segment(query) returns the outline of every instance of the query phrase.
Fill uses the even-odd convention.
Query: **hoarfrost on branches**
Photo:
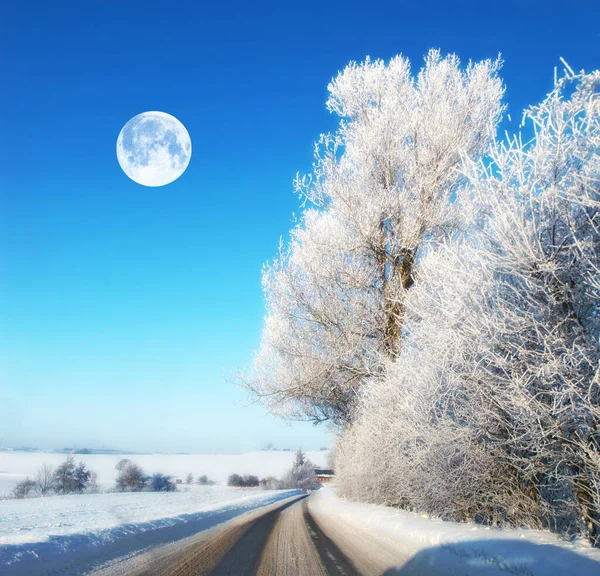
[[[436,241],[452,237],[471,216],[462,204],[466,180],[459,170],[464,157],[477,160],[486,152],[502,110],[500,102],[504,88],[496,75],[501,62],[486,61],[461,68],[457,56],[442,57],[438,51],[430,51],[417,77],[412,76],[408,60],[397,56],[386,65],[381,60],[350,64],[330,85],[327,107],[341,118],[337,132],[322,136],[316,146],[313,174],[296,180],[296,189],[310,207],[306,208],[288,243],[264,272],[263,284],[267,302],[267,316],[261,344],[250,370],[242,376],[246,387],[272,411],[290,417],[343,424],[351,421],[356,397],[366,380],[383,376],[387,360],[396,360],[401,348],[407,294],[418,278],[418,262]]]
[[[523,132],[499,141],[494,133],[502,110],[503,87],[497,76],[500,62],[486,61],[461,69],[458,59],[432,50],[415,78],[405,58],[350,64],[329,86],[328,108],[340,117],[339,130],[318,140],[312,174],[295,181],[306,207],[288,242],[263,274],[267,313],[261,346],[242,382],[272,412],[288,417],[332,422],[340,433],[334,454],[338,490],[347,497],[399,506],[453,519],[548,528],[565,533],[583,533],[596,545],[600,540],[600,72],[575,74],[569,67],[543,102],[525,111]]]
[[[422,262],[420,283],[408,302],[407,344],[385,380],[365,386],[355,423],[341,439],[336,462],[342,490],[351,497],[395,504],[432,512],[441,516],[503,524],[524,524],[569,532],[582,532],[598,544],[600,524],[599,468],[600,458],[599,310],[600,186],[600,73],[565,76],[541,105],[528,110],[525,117],[533,126],[533,140],[523,145],[521,138],[494,144],[487,160],[467,163],[463,170],[474,190],[473,201],[482,217],[461,241],[441,245]]]

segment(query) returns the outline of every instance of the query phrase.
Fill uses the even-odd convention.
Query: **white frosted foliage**
[[[307,205],[292,233],[290,242],[281,246],[277,258],[265,268],[263,280],[267,303],[267,316],[261,344],[251,368],[243,375],[244,384],[272,411],[290,417],[343,424],[349,421],[357,397],[365,380],[384,375],[386,360],[395,358],[400,350],[407,294],[418,277],[418,262],[437,241],[453,236],[469,215],[462,206],[465,178],[459,171],[463,156],[476,160],[486,151],[501,112],[502,85],[497,76],[499,62],[486,61],[461,68],[458,58],[431,51],[420,71],[413,76],[407,58],[395,57],[387,64],[379,60],[351,64],[330,83],[327,107],[341,118],[337,132],[322,136],[316,145],[313,174],[297,178],[296,189]]]

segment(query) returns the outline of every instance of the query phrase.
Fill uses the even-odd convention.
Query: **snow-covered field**
[[[568,542],[547,531],[525,530],[498,530],[474,524],[442,521],[384,506],[351,502],[337,497],[333,488],[325,487],[312,495],[309,503],[311,510],[317,518],[325,516],[328,522],[347,528],[353,533],[384,543],[406,560],[399,571],[390,570],[389,574],[412,574],[478,576],[507,575],[532,576],[600,576],[600,549],[595,549],[581,540]]]
[[[114,484],[117,473],[114,465],[123,458],[127,458],[142,466],[147,473],[160,472],[184,479],[190,471],[195,477],[205,474],[212,480],[221,483],[226,482],[228,476],[233,473],[255,475],[260,477],[273,476],[279,477],[291,467],[295,456],[294,452],[282,451],[256,451],[243,454],[155,454],[145,455],[131,454],[107,455],[103,454],[75,455],[76,461],[84,461],[89,469],[97,473],[99,485],[110,489]],[[50,464],[54,468],[66,458],[65,454],[39,452],[0,452],[0,497],[8,495],[17,481],[28,476],[33,477],[37,469],[44,463]],[[328,451],[306,452],[307,457],[317,466],[326,466]]]
[[[0,566],[10,574],[29,575],[38,573],[38,564],[48,570],[53,567],[62,571],[66,562],[77,563],[94,555],[98,558],[105,558],[188,536],[258,507],[289,497],[299,491],[265,491],[258,489],[231,488],[223,486],[192,486],[173,493],[113,493],[89,494],[0,501]]]
[[[45,541],[52,537],[100,531],[122,525],[131,525],[164,520],[214,509],[235,503],[259,502],[272,496],[277,492],[221,486],[201,486],[193,485],[172,493],[112,493],[57,496],[19,500],[5,500],[0,503],[0,546]]]

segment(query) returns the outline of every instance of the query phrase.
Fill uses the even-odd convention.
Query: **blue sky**
[[[553,70],[562,55],[574,69],[600,67],[600,12],[597,1],[545,2],[271,2],[89,1],[14,1],[3,4],[0,20],[0,60],[2,71],[0,142],[0,437],[4,445],[83,446],[200,452],[252,450],[271,442],[280,447],[316,448],[329,444],[328,431],[308,424],[289,426],[247,405],[246,395],[223,377],[247,363],[259,342],[263,312],[260,278],[262,264],[272,257],[299,204],[291,185],[295,173],[311,170],[313,140],[336,125],[324,106],[328,81],[351,60],[408,55],[416,68],[430,47],[456,53],[465,61],[503,55],[508,111],[517,119],[523,107],[540,100],[552,86]],[[163,110],[182,120],[191,135],[194,155],[184,176],[166,187],[146,188],[125,177],[116,160],[115,142],[122,125],[135,115],[146,110]]]

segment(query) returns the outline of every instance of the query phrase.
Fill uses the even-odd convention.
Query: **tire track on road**
[[[321,557],[321,559],[327,570],[326,574],[340,576],[360,576],[360,574],[352,562],[340,549],[321,529],[318,524],[310,513],[306,500],[301,503],[305,523],[307,526],[314,544]]]
[[[272,576],[276,575],[297,576],[324,576],[328,574],[311,539],[308,528],[304,520],[302,504],[305,500],[297,502],[292,506],[281,512],[276,523],[262,552],[260,563],[256,572],[256,576]]]
[[[254,568],[258,561],[259,555],[280,511],[307,497],[301,496],[293,499],[272,505],[264,509],[251,512],[200,534],[187,543],[161,554],[157,551],[152,551],[134,560],[136,569],[119,571],[117,567],[111,572],[111,576],[123,575],[132,576],[204,576],[220,574],[241,575],[254,573],[246,571],[249,564],[251,568],[253,563],[248,561],[250,556],[255,557]],[[245,554],[246,562],[239,561]],[[237,563],[238,567],[232,567]]]
[[[254,576],[260,573],[263,565],[264,550],[268,548],[268,544],[271,539],[276,527],[280,524],[282,515],[285,515],[288,511],[298,507],[299,501],[306,497],[302,497],[275,510],[266,514],[257,520],[253,524],[232,548],[219,564],[210,572],[210,576]],[[269,572],[270,575],[276,572]]]

